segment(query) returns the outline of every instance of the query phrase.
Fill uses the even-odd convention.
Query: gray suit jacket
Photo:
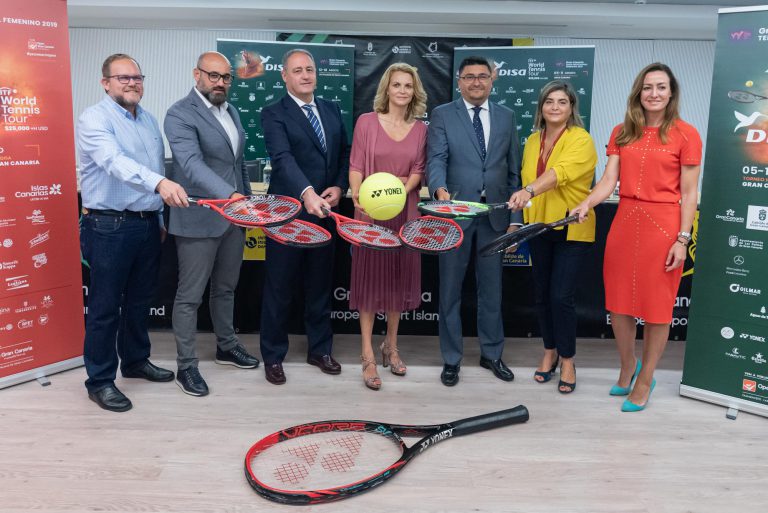
[[[245,195],[251,195],[250,181],[244,163],[244,151],[245,135],[237,111],[231,104],[227,107],[239,134],[238,149],[233,153],[231,142],[225,130],[193,89],[188,95],[171,106],[166,115],[164,127],[173,157],[173,166],[167,177],[183,186],[190,197],[209,199],[229,198],[235,191]],[[229,222],[211,210],[191,204],[189,208],[171,208],[168,233],[189,237],[216,237],[222,235],[229,226]]]
[[[484,189],[488,203],[506,202],[512,193],[520,188],[520,153],[514,111],[489,101],[490,127],[489,143],[485,160],[481,156],[481,150],[463,99],[436,107],[430,115],[427,149],[427,181],[430,193],[433,198],[437,189],[443,187],[458,200],[478,202]],[[503,210],[494,210],[489,220],[496,231],[505,231],[510,222],[522,222],[522,212],[511,213]]]

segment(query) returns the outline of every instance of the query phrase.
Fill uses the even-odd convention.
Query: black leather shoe
[[[442,383],[446,386],[455,386],[459,381],[459,377],[460,365],[454,365],[444,364],[443,370],[440,376]]]
[[[275,385],[280,385],[286,383],[286,377],[284,373],[283,368],[281,363],[276,363],[269,365],[265,364],[265,374],[267,381]]]
[[[166,382],[174,380],[174,374],[172,371],[158,367],[148,361],[144,364],[136,368],[129,370],[123,370],[122,373],[123,377],[128,378],[140,378],[155,382]]]
[[[204,396],[209,394],[209,390],[205,381],[202,377],[197,367],[191,367],[182,370],[178,370],[176,378],[177,385],[187,394],[195,396]]]
[[[481,357],[480,362],[480,366],[491,370],[496,377],[504,381],[514,381],[514,374],[504,363],[501,359],[493,360]]]
[[[318,367],[323,372],[327,374],[337,375],[341,373],[341,365],[330,355],[315,356],[310,354],[307,358],[307,363]]]
[[[130,410],[132,407],[132,403],[123,393],[118,390],[114,384],[112,384],[93,392],[88,393],[90,399],[103,409],[116,412],[122,412]]]
[[[217,346],[215,362],[219,364],[229,365],[233,365],[240,368],[256,368],[260,365],[260,360],[248,353],[244,347],[240,344],[238,344],[228,351],[223,351]]]

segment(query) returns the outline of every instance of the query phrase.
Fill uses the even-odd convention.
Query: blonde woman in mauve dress
[[[356,212],[354,218],[372,222],[358,201],[360,185],[366,177],[377,172],[388,172],[400,178],[405,186],[407,198],[404,210],[391,220],[375,222],[398,232],[405,222],[418,216],[417,204],[426,160],[426,125],[418,119],[426,113],[426,95],[416,69],[405,63],[395,63],[388,67],[380,80],[374,103],[374,111],[360,116],[355,127],[350,160],[349,180]],[[418,253],[402,248],[396,251],[378,251],[354,246],[352,256],[352,269],[350,293],[350,308],[359,310],[362,342],[361,356],[364,384],[375,391],[381,388],[372,341],[374,319],[377,312],[387,312],[387,334],[380,346],[383,367],[388,366],[393,374],[401,376],[406,374],[406,366],[399,354],[397,343],[397,334],[401,312],[415,309],[420,305],[421,287],[421,261]]]

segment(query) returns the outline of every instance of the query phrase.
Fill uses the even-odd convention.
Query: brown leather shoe
[[[320,356],[310,355],[307,358],[307,363],[318,367],[323,372],[327,374],[337,375],[341,373],[341,365],[336,361],[335,361],[331,355],[324,355]]]
[[[273,364],[264,366],[266,380],[275,385],[280,385],[286,383],[286,377],[281,363],[277,363]]]

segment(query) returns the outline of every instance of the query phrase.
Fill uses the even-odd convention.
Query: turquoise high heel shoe
[[[633,383],[640,371],[642,367],[642,363],[638,358],[635,370],[631,378],[629,386],[625,387],[621,387],[616,384],[612,386],[609,392],[610,396],[625,396],[629,394],[631,390]]]
[[[638,405],[626,399],[622,405],[621,410],[623,412],[636,412],[641,411],[645,409],[650,399],[651,394],[656,386],[656,381],[654,377],[651,384],[649,394],[645,404],[643,405]]]

